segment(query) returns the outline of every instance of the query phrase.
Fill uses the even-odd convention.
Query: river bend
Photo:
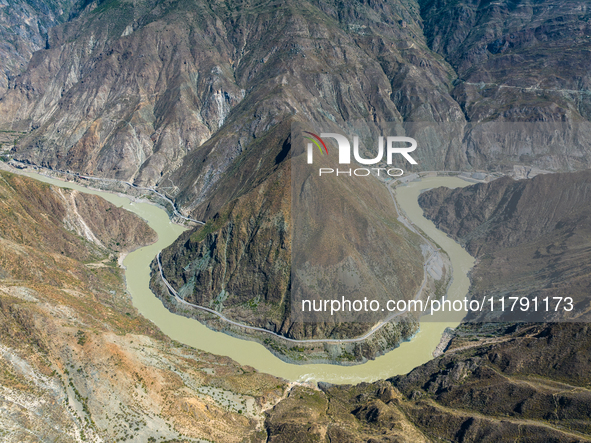
[[[171,244],[183,232],[184,228],[171,222],[163,209],[150,203],[132,202],[129,198],[107,192],[89,189],[82,186],[33,173],[24,173],[29,177],[59,186],[75,189],[81,192],[99,195],[114,204],[130,211],[143,218],[158,234],[158,242],[139,249],[127,255],[123,262],[128,290],[132,297],[133,303],[140,313],[157,325],[170,338],[195,348],[215,354],[228,356],[243,365],[249,365],[260,371],[293,381],[322,381],[340,384],[352,384],[375,381],[406,373],[433,358],[432,353],[439,342],[445,327],[456,327],[459,322],[427,321],[421,322],[420,330],[410,342],[404,342],[397,348],[371,361],[353,366],[343,366],[327,364],[311,364],[301,365],[286,363],[275,356],[259,343],[233,337],[223,333],[212,331],[197,321],[170,313],[149,289],[150,272],[149,265],[160,251]],[[475,261],[467,252],[424,217],[417,201],[421,190],[441,186],[455,187],[468,186],[468,182],[452,177],[429,177],[396,188],[396,200],[406,216],[449,255],[453,268],[453,280],[446,295],[450,300],[461,299],[467,294],[469,286],[468,273]]]

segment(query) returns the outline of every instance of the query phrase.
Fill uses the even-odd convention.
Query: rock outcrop
[[[26,71],[29,62],[34,52],[47,48],[49,29],[65,22],[75,17],[84,3],[76,0],[55,0],[47,2],[36,0],[14,0],[9,2],[5,0],[0,3],[0,97],[6,92],[16,77]]]

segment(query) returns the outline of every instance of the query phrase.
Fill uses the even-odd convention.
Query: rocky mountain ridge
[[[590,43],[589,10],[577,2],[563,2],[559,5],[502,2],[491,7],[484,3],[462,4],[429,1],[407,4],[387,1],[367,6],[313,2],[279,6],[271,2],[255,7],[243,2],[230,7],[203,2],[169,3],[123,1],[119,2],[91,2],[82,13],[66,24],[47,30],[47,49],[37,52],[24,74],[12,81],[0,104],[2,127],[32,133],[19,143],[18,155],[35,163],[169,187],[189,211],[210,200],[226,170],[278,123],[298,114],[305,120],[322,122],[355,120],[428,122],[444,125],[436,129],[439,140],[425,135],[420,164],[420,169],[504,169],[518,163],[559,170],[588,166],[588,143],[574,127],[588,123],[588,86],[585,82],[585,54]],[[507,122],[567,123],[561,139],[551,141],[552,127],[544,128],[538,142],[529,142],[518,131],[508,136],[499,134]],[[450,31],[438,17],[458,17]],[[456,130],[465,133],[461,138],[450,134]],[[116,9],[117,21],[109,20]]]
[[[463,337],[452,340],[452,348],[444,355],[404,375],[373,383],[364,383],[354,386],[335,386],[320,384],[322,393],[304,389],[293,391],[269,413],[266,423],[269,442],[307,441],[372,442],[378,441],[417,442],[423,441],[494,442],[521,439],[531,442],[581,442],[590,440],[589,393],[589,327],[584,324],[555,325],[539,324],[524,324],[509,327],[485,325],[473,328],[466,325]]]

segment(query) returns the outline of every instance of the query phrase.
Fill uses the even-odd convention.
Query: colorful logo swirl
[[[327,155],[328,155],[328,151],[326,146],[324,142],[319,136],[315,134],[310,132],[305,131],[303,132],[310,135],[315,138],[313,138],[305,136],[303,137],[313,142],[319,149],[322,155],[323,152],[322,147],[319,145],[322,144]]]

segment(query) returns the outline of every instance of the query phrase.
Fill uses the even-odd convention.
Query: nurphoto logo
[[[392,159],[395,154],[401,154],[411,165],[416,165],[417,161],[409,154],[417,148],[417,143],[414,138],[402,136],[391,136],[385,137],[385,144],[383,135],[379,137],[377,155],[373,158],[363,158],[360,153],[358,136],[353,136],[353,155],[356,162],[362,165],[375,165],[383,161],[385,155],[387,165],[392,165]],[[321,133],[319,136],[312,132],[304,131],[304,137],[307,141],[307,164],[313,164],[315,147],[317,147],[321,155],[329,155],[329,150],[323,138],[331,138],[337,141],[338,149],[338,161],[339,165],[347,165],[351,164],[351,145],[348,138],[343,135],[336,133]],[[319,168],[319,176],[330,174],[336,174],[336,176],[368,176],[373,172],[379,176],[381,171],[385,171],[389,176],[396,177],[403,175],[404,171],[399,168],[387,168],[375,167],[373,168],[340,169],[338,168]]]

